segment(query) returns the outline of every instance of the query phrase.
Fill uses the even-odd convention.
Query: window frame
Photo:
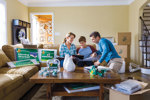
[[[5,32],[4,30],[5,34],[4,36],[5,40],[4,44],[1,45],[0,43],[0,48],[2,48],[2,46],[8,43],[7,36],[7,5],[5,0],[0,0],[0,2],[3,6],[4,4],[5,14],[5,22],[4,20],[5,27],[4,28]],[[1,42],[1,41],[0,40],[0,42]]]

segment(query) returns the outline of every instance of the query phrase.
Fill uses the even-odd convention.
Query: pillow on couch
[[[44,44],[43,47],[43,49],[57,49],[57,55],[59,55],[59,46],[61,45],[57,44]]]
[[[0,51],[0,67],[6,66],[6,63],[10,61],[10,60],[1,49]]]
[[[15,48],[23,48],[23,45],[22,44],[18,44],[16,45],[4,45],[3,44],[2,49],[6,55],[11,61],[15,61]]]

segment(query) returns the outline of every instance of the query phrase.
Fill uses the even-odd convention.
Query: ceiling
[[[25,5],[29,7],[57,7],[72,6],[98,6],[113,5],[127,5],[131,4],[134,0],[17,0],[19,1]]]

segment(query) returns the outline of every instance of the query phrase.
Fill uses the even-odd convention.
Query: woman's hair
[[[75,39],[76,35],[74,33],[70,32],[68,33],[67,33],[65,38],[64,39],[63,43],[66,43],[66,37],[71,37],[69,36],[73,35]]]
[[[82,41],[86,42],[86,38],[84,36],[80,36],[79,40],[77,41],[81,42]]]

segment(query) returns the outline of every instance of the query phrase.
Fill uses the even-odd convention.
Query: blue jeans
[[[74,61],[76,65],[80,67],[84,67],[85,65],[88,66],[94,65],[95,64],[91,61],[83,61],[83,59],[80,59],[76,57],[75,59],[74,57]]]
[[[64,67],[63,66],[64,59],[62,60],[60,60],[60,67]]]

